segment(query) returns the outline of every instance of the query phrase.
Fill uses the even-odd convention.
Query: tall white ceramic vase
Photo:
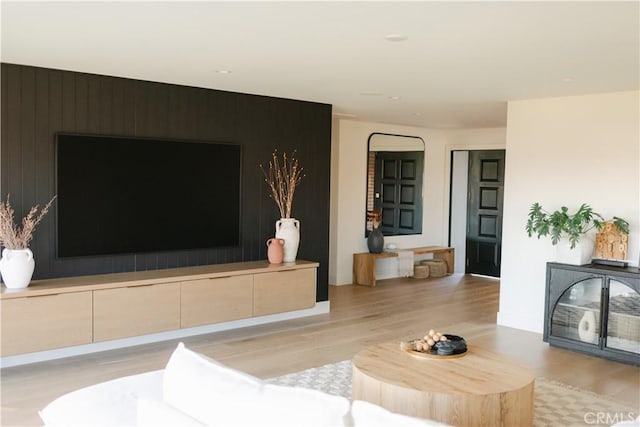
[[[26,288],[29,284],[34,271],[35,264],[32,251],[29,249],[9,249],[5,248],[2,252],[2,257],[0,260],[0,272],[5,286],[9,289],[21,289]]]
[[[283,239],[285,241],[283,262],[294,262],[296,259],[300,238],[300,222],[293,218],[282,218],[276,222],[276,232],[275,237]]]

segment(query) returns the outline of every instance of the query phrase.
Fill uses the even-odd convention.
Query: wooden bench
[[[383,258],[391,258],[398,257],[398,253],[394,251],[387,251],[389,252],[375,253],[366,252],[353,254],[353,283],[359,285],[371,286],[372,287],[376,286],[376,260]],[[446,261],[447,265],[447,273],[452,274],[454,270],[454,247],[428,246],[424,247],[397,249],[401,251],[413,251],[414,255],[433,254],[434,258]]]

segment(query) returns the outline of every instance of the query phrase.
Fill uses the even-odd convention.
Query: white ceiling
[[[549,1],[527,2],[360,2],[241,2],[126,2],[10,2],[2,0],[2,62],[31,65],[334,104],[334,115],[362,120],[440,128],[503,127],[506,122],[506,101],[512,100],[640,89],[640,2],[567,2]],[[405,35],[406,41],[389,41],[384,37],[394,34]],[[216,70],[231,70],[230,74],[219,74]]]

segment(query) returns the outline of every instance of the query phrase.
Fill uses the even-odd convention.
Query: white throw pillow
[[[170,405],[159,400],[140,398],[137,403],[137,427],[202,427],[206,425],[201,423]]]
[[[165,402],[208,426],[243,427],[257,426],[298,427],[344,427],[344,417],[349,414],[350,404],[346,398],[330,395],[314,390],[272,385],[266,385],[259,379],[227,367],[187,349],[181,342],[174,352],[164,372],[163,394]]]
[[[207,359],[200,355],[186,348],[181,342],[172,355],[165,369],[163,387],[163,397],[165,402],[199,421],[207,425],[237,425],[234,421],[250,410],[250,402],[255,400],[261,395],[262,381],[256,378]]]
[[[386,427],[390,426],[399,427],[425,427],[444,426],[446,425],[425,419],[417,418],[395,413],[381,407],[365,401],[357,400],[352,403],[351,412],[354,423],[354,427]]]

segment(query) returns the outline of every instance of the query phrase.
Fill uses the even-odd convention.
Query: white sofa
[[[352,402],[345,398],[309,389],[268,384],[259,379],[225,366],[186,348],[181,342],[172,355],[165,369],[117,379],[78,390],[59,397],[39,412],[46,427],[123,427],[128,426],[151,427],[241,426],[316,427],[380,427],[384,426],[409,427],[443,426],[435,422],[392,413],[378,406],[362,401]]]

